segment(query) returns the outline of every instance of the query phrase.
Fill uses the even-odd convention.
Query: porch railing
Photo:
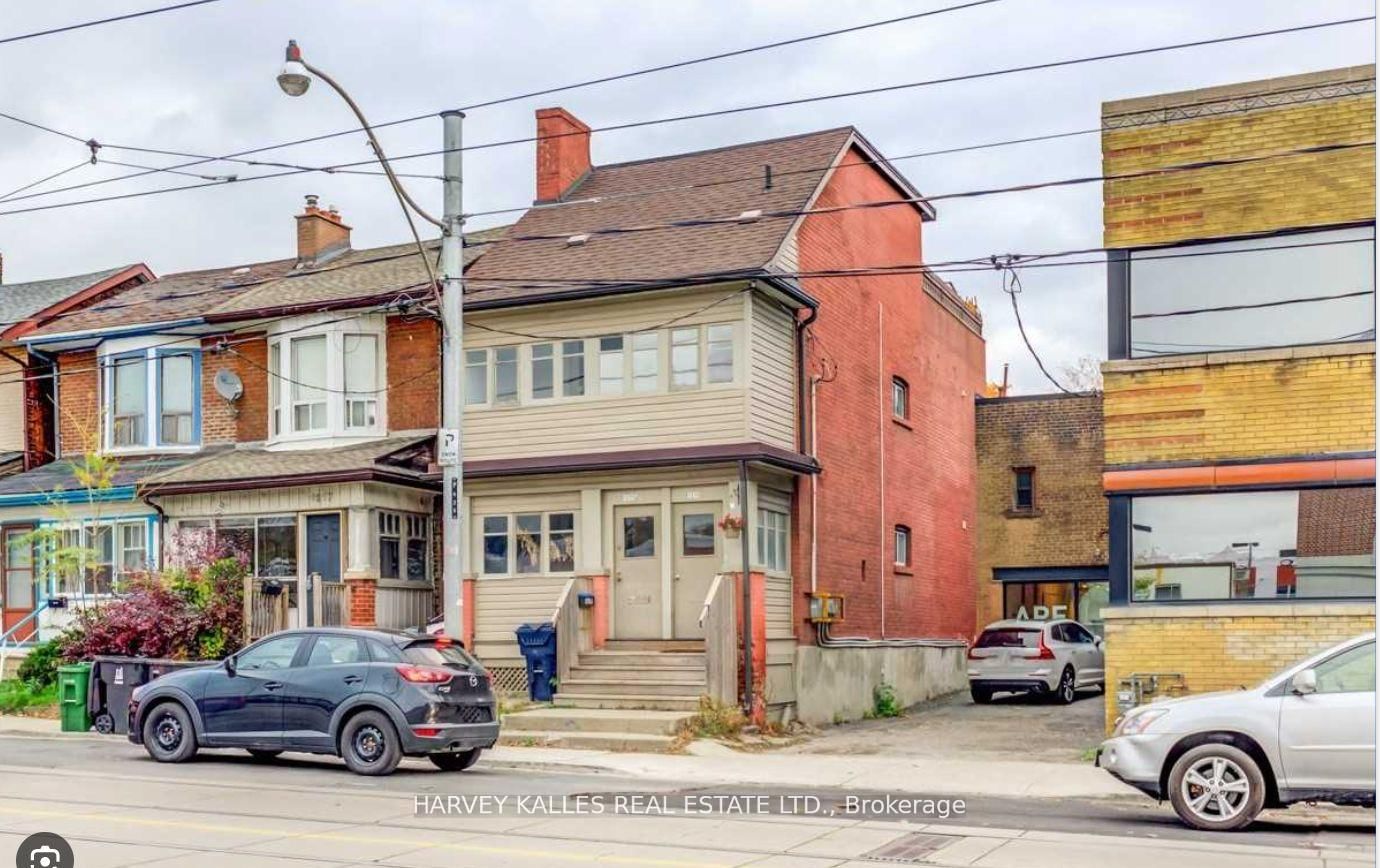
[[[322,626],[348,626],[350,619],[350,587],[343,582],[325,580],[318,574],[313,574],[309,577],[315,584],[316,592],[313,596],[320,608],[317,613],[316,624]]]
[[[699,623],[705,634],[707,692],[711,699],[724,704],[734,704],[737,700],[738,625],[736,615],[734,584],[731,576],[716,574],[708,590],[699,617]]]
[[[6,661],[9,653],[23,646],[28,642],[36,638],[38,627],[38,619],[44,610],[44,606],[38,606],[0,636],[0,678],[4,678]]]
[[[260,580],[250,577],[245,577],[243,596],[245,642],[249,643],[277,631],[287,629],[289,625],[289,595],[286,588],[282,588],[280,593],[274,594],[262,593]]]
[[[431,585],[403,585],[380,582],[376,590],[376,625],[381,628],[402,630],[416,628],[424,628],[434,613],[434,593]]]
[[[559,596],[551,618],[556,630],[556,667],[557,689],[566,681],[578,659],[580,652],[586,649],[587,636],[581,628],[582,613],[579,607],[579,590],[584,580],[573,578],[565,583]]]

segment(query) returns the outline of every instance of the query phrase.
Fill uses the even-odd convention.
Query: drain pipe
[[[898,648],[913,647],[935,647],[940,648],[967,647],[967,643],[960,639],[926,638],[873,639],[865,637],[835,637],[831,635],[829,623],[816,623],[816,643],[819,647],[832,649],[849,648],[865,648],[888,647]]]
[[[800,433],[800,442],[810,458],[818,460],[817,447],[817,388],[821,378],[811,375],[807,377],[807,369],[805,335],[806,330],[818,317],[818,307],[810,309],[806,318],[796,324],[796,350],[798,397],[797,429]],[[817,540],[818,473],[810,474],[810,588],[812,593],[817,591],[818,541]]]
[[[739,497],[742,521],[741,541],[742,597],[742,622],[744,655],[743,670],[743,708],[750,720],[753,712],[753,637],[750,529],[748,494],[748,461],[741,458],[738,463],[739,479]]]
[[[886,402],[884,367],[884,351],[883,330],[884,322],[883,305],[879,300],[877,309],[878,335],[878,361],[877,366],[879,390],[877,397],[879,448],[878,460],[879,466],[879,522],[881,534],[882,555],[879,561],[879,588],[880,634],[882,639],[886,639],[886,565],[888,561],[886,506],[885,487],[886,483],[885,462],[885,429],[886,419],[884,409]]]

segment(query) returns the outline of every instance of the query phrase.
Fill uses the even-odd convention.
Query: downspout
[[[58,371],[55,358],[31,346],[27,350],[29,354],[38,358],[46,367],[49,373],[47,384],[40,384],[37,388],[41,396],[47,398],[52,408],[52,423],[50,431],[45,425],[45,433],[51,440],[39,445],[39,451],[51,456],[54,461],[60,456],[60,433],[61,415],[59,410]],[[25,418],[25,469],[29,471],[27,434],[29,429],[26,411]],[[38,413],[46,413],[45,409],[40,406]]]
[[[166,533],[167,523],[167,516],[163,508],[153,499],[151,494],[145,494],[140,498],[158,514],[157,564],[158,571],[162,572],[165,567],[165,556],[167,537]]]
[[[809,309],[808,317],[797,322],[796,333],[796,348],[798,403],[797,429],[800,433],[801,446],[808,456],[817,461],[817,416],[816,405],[818,378],[808,375],[805,348],[805,330],[818,318],[819,310],[815,307]],[[817,540],[818,472],[809,476],[810,495],[810,590],[813,595],[817,590],[817,570],[818,548]]]
[[[885,426],[886,420],[884,410],[886,399],[884,378],[883,305],[879,300],[878,307],[878,379],[879,389],[877,409],[878,413],[879,453],[879,519],[882,554],[879,567],[880,638],[886,640],[886,566],[889,556],[887,548],[885,483],[886,485],[885,462]]]
[[[748,485],[748,461],[739,459],[739,499],[742,518],[741,543],[742,594],[743,666],[743,709],[750,719],[754,709],[753,661],[754,639],[753,635],[750,531]]]

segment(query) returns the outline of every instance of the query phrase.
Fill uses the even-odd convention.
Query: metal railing
[[[37,620],[45,606],[39,606],[7,630],[0,634],[0,677],[3,677],[6,661],[10,652],[17,649],[23,644],[37,635]],[[27,626],[31,628],[26,633],[21,629]]]
[[[699,623],[705,634],[707,692],[711,699],[724,704],[734,704],[737,698],[738,625],[736,615],[734,584],[731,576],[716,574],[707,592],[699,617]]]

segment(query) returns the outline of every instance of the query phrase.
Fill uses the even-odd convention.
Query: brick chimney
[[[299,266],[310,266],[322,262],[350,249],[350,227],[342,222],[339,213],[333,206],[326,211],[318,207],[319,196],[307,194],[304,213],[296,216],[297,226],[297,258]]]
[[[538,203],[558,200],[591,170],[590,148],[590,127],[564,109],[556,107],[537,110],[536,191]]]

